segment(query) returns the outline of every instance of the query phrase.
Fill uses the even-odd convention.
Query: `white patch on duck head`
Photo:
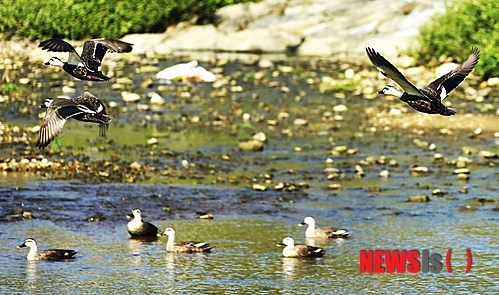
[[[391,85],[386,85],[382,90],[378,91],[378,94],[391,95],[395,96],[400,98],[403,94],[404,93],[398,90],[393,86]]]
[[[64,62],[58,58],[56,57],[51,57],[49,61],[44,64],[46,65],[50,65],[55,66],[62,67],[64,66]]]
[[[47,98],[44,102],[40,107],[49,108],[51,105],[53,101],[53,99],[51,98]]]

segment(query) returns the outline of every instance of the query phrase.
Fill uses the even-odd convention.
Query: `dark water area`
[[[360,93],[339,91],[323,95],[319,89],[322,76],[341,77],[346,66],[322,61],[280,62],[271,70],[239,62],[230,62],[221,68],[225,82],[219,87],[210,84],[177,82],[166,86],[155,80],[146,88],[140,85],[155,74],[136,71],[148,62],[118,65],[115,72],[134,81],[125,88],[143,96],[139,103],[124,103],[119,91],[110,89],[111,83],[93,83],[72,80],[62,72],[57,80],[50,77],[53,68],[34,68],[38,80],[26,86],[27,92],[2,105],[2,142],[0,152],[3,164],[0,176],[0,227],[1,293],[156,294],[370,294],[374,293],[393,294],[497,294],[498,229],[498,140],[494,135],[498,121],[496,114],[478,111],[477,103],[467,101],[457,92],[449,97],[461,113],[449,118],[419,114],[411,109],[394,115],[388,111],[401,103],[382,98],[368,99]],[[114,117],[106,138],[98,138],[98,126],[68,121],[58,139],[47,150],[34,149],[37,134],[29,129],[39,124],[39,105],[45,97],[59,95],[63,84],[72,85],[78,95],[86,89],[103,100]],[[451,247],[453,273],[443,273],[360,274],[358,253],[363,250],[389,249],[424,250],[445,255]],[[214,253],[204,255],[166,254],[166,239],[149,242],[131,240],[126,230],[127,216],[133,208],[141,208],[145,219],[162,229],[172,225],[177,231],[177,240],[204,240],[216,246]],[[79,252],[75,261],[50,263],[25,261],[26,251],[14,248],[28,237],[36,238],[40,249],[69,248]],[[319,226],[333,226],[349,229],[350,239],[326,241],[304,239],[304,228],[296,226],[307,216],[314,216]],[[282,258],[281,248],[274,247],[286,236],[293,236],[298,243],[314,244],[327,250],[323,258],[308,260]],[[239,151],[238,142],[250,140],[256,132],[264,132],[267,138],[262,152]],[[147,93],[155,91],[165,99],[165,105],[149,105]],[[466,248],[473,254],[472,272],[466,273]],[[409,202],[409,197],[429,196],[430,202]],[[200,220],[197,216],[199,212],[213,214],[213,220]],[[149,62],[161,69],[175,61]],[[356,72],[367,71],[367,65],[354,67]],[[345,105],[347,110],[333,111],[337,105]],[[455,173],[457,168],[469,169],[461,174]],[[156,144],[147,144],[152,137],[158,140]],[[380,177],[387,170],[390,177]]]

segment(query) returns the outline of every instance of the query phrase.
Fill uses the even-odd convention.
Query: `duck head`
[[[173,228],[169,227],[170,228],[166,228],[165,231],[160,235],[164,236],[166,235],[168,236],[175,235],[175,230]]]
[[[33,248],[31,247],[36,247],[37,245],[35,240],[31,238],[26,238],[22,245],[17,246],[18,249],[26,247]]]
[[[386,85],[382,90],[378,91],[378,94],[391,95],[395,96],[400,98],[403,94],[404,93],[398,90],[393,86],[391,85]]]
[[[294,239],[291,237],[285,237],[281,243],[275,245],[278,246],[289,246],[294,247]]]
[[[40,104],[40,108],[49,108],[51,105],[53,101],[53,99],[51,98],[47,98],[41,106]]]
[[[64,66],[64,62],[58,58],[56,57],[52,57],[49,61],[44,64],[46,65],[50,65],[55,66],[62,67]]]
[[[312,224],[315,225],[315,220],[314,218],[309,216],[310,217],[305,217],[303,222],[298,224],[299,226],[310,225]]]
[[[141,213],[140,209],[137,208],[133,210],[132,213],[126,216],[128,218],[133,218],[131,217],[141,219]]]

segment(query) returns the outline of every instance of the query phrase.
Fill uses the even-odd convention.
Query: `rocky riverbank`
[[[140,53],[170,54],[185,51],[204,51],[262,53],[287,53],[302,56],[317,56],[326,57],[363,54],[365,46],[373,46],[388,56],[395,56],[410,45],[418,33],[419,27],[430,19],[433,14],[444,10],[443,1],[430,1],[426,0],[408,1],[372,0],[333,1],[287,0],[266,0],[255,3],[241,4],[228,6],[218,10],[216,24],[195,25],[191,23],[181,23],[160,34],[127,35],[124,40],[137,44],[133,51]]]

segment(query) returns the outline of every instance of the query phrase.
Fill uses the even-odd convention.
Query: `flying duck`
[[[139,208],[133,210],[131,215],[127,215],[127,218],[133,218],[127,225],[127,229],[129,234],[134,238],[148,237],[152,237],[156,238],[160,232],[158,228],[154,225],[148,222],[142,221],[141,212]]]
[[[73,250],[54,249],[46,250],[38,252],[37,249],[37,242],[31,238],[27,238],[22,245],[17,246],[18,249],[26,247],[29,247],[30,249],[27,256],[27,260],[34,261],[38,260],[53,261],[69,259],[75,258],[73,256],[77,254],[77,252]]]
[[[52,57],[45,65],[57,66],[61,67],[72,76],[81,80],[100,81],[107,81],[111,79],[101,72],[101,64],[104,57],[107,52],[123,53],[132,51],[132,44],[119,40],[103,38],[87,40],[84,44],[81,56],[77,53],[72,45],[63,40],[55,38],[53,39],[42,41],[39,45],[39,47],[50,52],[69,52],[68,62],[64,62],[56,57]]]
[[[283,256],[290,258],[311,257],[321,257],[325,255],[325,250],[321,248],[304,244],[295,244],[294,239],[290,237],[285,237],[281,243],[277,244],[277,246],[287,246],[283,250]]]
[[[214,246],[210,246],[210,244],[203,242],[186,241],[178,243],[174,243],[175,235],[175,230],[172,228],[166,228],[162,235],[167,235],[168,239],[166,247],[166,251],[170,253],[203,253],[210,252]]]
[[[69,99],[65,98],[47,98],[41,106],[47,108],[46,113],[41,123],[38,140],[35,147],[42,149],[49,145],[61,131],[67,119],[72,118],[81,121],[101,124],[100,135],[104,136],[109,123],[112,119],[112,117],[106,114],[105,107],[103,103],[95,96],[88,92],[84,92],[84,94],[78,97]]]
[[[473,47],[471,54],[463,64],[432,82],[424,88],[419,89],[407,80],[401,72],[380,54],[371,48],[367,47],[366,52],[373,65],[385,76],[393,80],[403,88],[404,92],[401,92],[391,85],[387,85],[377,93],[382,94],[395,96],[407,103],[414,109],[421,112],[431,114],[439,114],[444,116],[448,116],[456,114],[455,108],[449,108],[441,103],[466,77],[475,67],[480,57],[480,53],[477,47]]]
[[[325,239],[340,238],[344,238],[348,237],[349,233],[347,230],[343,229],[327,227],[323,228],[315,228],[316,222],[314,218],[309,216],[310,217],[305,217],[303,222],[299,224],[299,226],[308,225],[305,234],[306,238],[318,238]]]

